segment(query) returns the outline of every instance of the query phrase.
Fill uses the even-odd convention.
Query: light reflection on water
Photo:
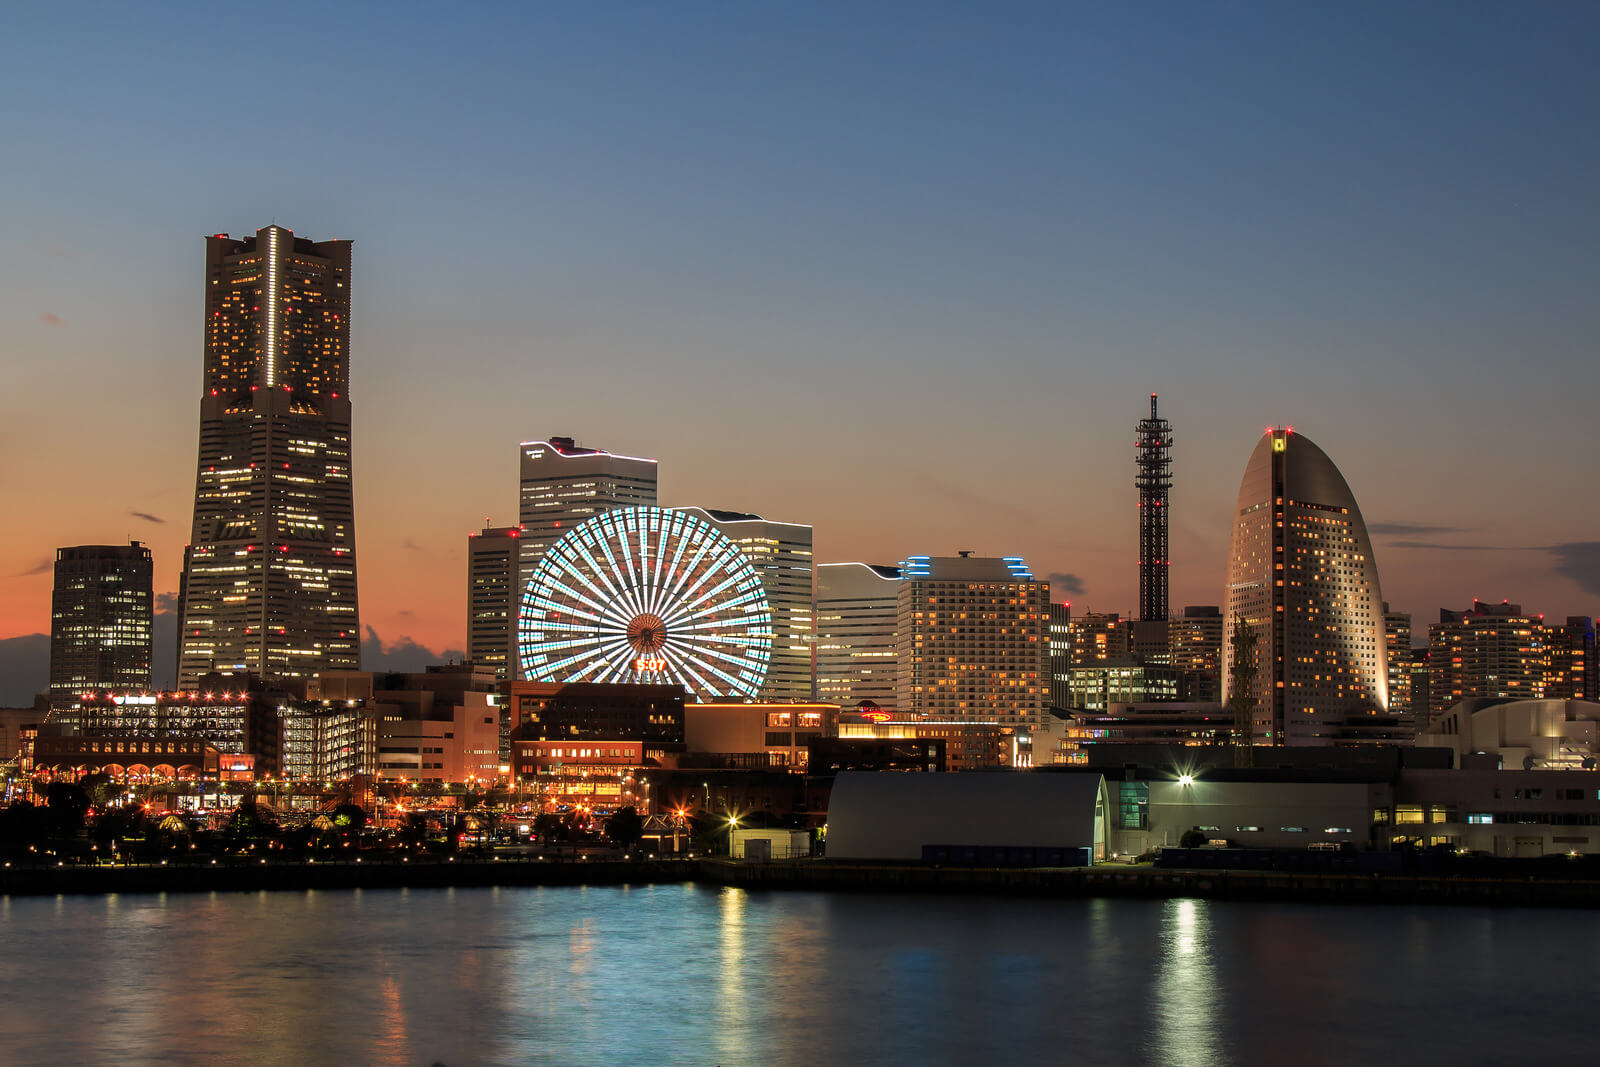
[[[7,1062],[348,1064],[631,1063],[707,1064],[1141,1062],[1165,1064],[1407,1062],[1453,1064],[1565,1057],[1580,1046],[1599,934],[1588,913],[1124,901],[751,893],[673,884],[631,888],[372,891],[0,899],[0,1047]]]

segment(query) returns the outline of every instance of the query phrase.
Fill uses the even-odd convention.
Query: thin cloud
[[[1386,547],[1392,549],[1403,549],[1437,551],[1469,551],[1473,552],[1494,551],[1532,551],[1541,550],[1539,546],[1517,546],[1470,544],[1453,544],[1430,541],[1401,540],[1388,543]]]
[[[47,312],[41,312],[38,317],[40,322],[48,326],[55,327],[63,327],[66,323],[60,316]]]
[[[1587,593],[1600,596],[1600,541],[1564,543],[1548,546],[1547,550],[1556,557],[1556,572],[1571,580]]]
[[[130,510],[128,514],[133,517],[138,518],[156,524],[165,524],[167,520],[152,514],[135,510]]]
[[[410,551],[426,554],[429,550],[408,538],[401,542],[401,547]]]
[[[1412,538],[1444,534],[1457,534],[1470,532],[1470,528],[1442,525],[1397,521],[1371,523],[1366,526],[1369,534],[1381,536],[1403,536]]]
[[[176,592],[165,592],[155,594],[154,603],[154,609],[157,614],[175,612],[178,604],[178,597]]]
[[[1056,572],[1048,575],[1046,580],[1048,581],[1052,595],[1063,593],[1074,595],[1082,595],[1086,589],[1085,583],[1081,576],[1067,572]]]
[[[50,573],[53,569],[54,562],[50,557],[42,560],[32,568],[19,572],[17,576],[32,576],[46,573]]]

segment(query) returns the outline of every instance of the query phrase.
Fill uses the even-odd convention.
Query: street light
[[[728,819],[730,841],[729,850],[730,859],[734,858],[734,842],[735,844],[734,832],[738,826],[738,817],[730,815]]]

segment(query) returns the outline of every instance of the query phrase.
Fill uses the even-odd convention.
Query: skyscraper
[[[1048,655],[1049,583],[1034,580],[1021,558],[977,558],[964,553],[956,557],[912,556],[901,564],[902,581],[898,590],[897,711],[952,722],[974,722],[1033,727],[1042,724],[1049,697]]]
[[[350,456],[349,330],[351,242],[342,240],[312,242],[274,224],[238,240],[219,233],[206,239],[204,358],[194,519],[180,587],[179,686],[191,687],[206,673],[282,678],[359,667],[360,632]]]
[[[706,521],[741,549],[760,577],[772,612],[773,637],[770,664],[759,699],[763,701],[809,701],[813,699],[812,626],[813,596],[813,529],[810,525],[770,521],[759,515],[694,507],[680,509]]]
[[[900,568],[849,562],[818,564],[815,570],[815,662],[817,699],[852,708],[867,700],[889,711],[896,707],[896,636]]]
[[[58,549],[54,570],[50,656],[50,696],[53,704],[74,700],[90,689],[147,690],[152,682],[153,581],[152,558],[149,548],[134,540],[127,545],[88,545]]]
[[[514,673],[516,626],[520,589],[518,582],[522,529],[518,527],[485,527],[481,532],[469,534],[467,560],[467,653],[469,661],[475,665],[493,669],[497,681],[504,681]]]
[[[1301,433],[1275,427],[1263,435],[1248,461],[1237,498],[1229,552],[1225,594],[1230,634],[1235,616],[1252,626],[1257,634],[1254,733],[1257,743],[1300,745],[1330,743],[1348,718],[1386,711],[1385,633],[1378,574],[1365,524],[1349,486],[1327,455]],[[1233,644],[1224,643],[1224,694],[1233,666]]]
[[[617,455],[603,450],[578,446],[573,438],[557,436],[520,443],[520,474],[519,519],[522,530],[517,602],[547,548],[571,529],[593,516],[616,508],[655,505],[657,500],[657,465],[654,459]],[[512,676],[522,678],[520,668]]]

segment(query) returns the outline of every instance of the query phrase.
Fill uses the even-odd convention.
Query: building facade
[[[896,705],[896,647],[900,568],[855,562],[818,564],[815,573],[815,673],[818,699],[851,708],[866,701],[891,711]]]
[[[516,632],[522,527],[486,527],[478,533],[469,534],[467,552],[467,652],[469,661],[493,670],[498,681],[504,681],[513,674],[516,661]]]
[[[1411,715],[1414,710],[1412,699],[1412,622],[1410,613],[1391,611],[1385,602],[1384,610],[1386,670],[1390,711],[1398,714]]]
[[[1348,719],[1385,713],[1388,702],[1382,598],[1371,542],[1357,503],[1342,475],[1323,451],[1293,428],[1274,428],[1261,438],[1248,461],[1237,498],[1225,589],[1227,615],[1243,620],[1254,631],[1253,732],[1255,744],[1310,745],[1331,743]],[[1224,643],[1224,694],[1237,665],[1231,641]]]
[[[808,701],[813,699],[813,529],[810,525],[771,521],[758,515],[694,507],[682,509],[711,524],[742,551],[762,581],[772,615],[773,637],[766,679],[758,699],[766,701]]]
[[[190,689],[207,673],[283,678],[358,667],[360,630],[351,468],[349,375],[350,241],[311,242],[275,225],[240,240],[220,234],[206,239],[204,360],[194,518],[180,583],[178,685]]]
[[[1460,701],[1478,698],[1511,698],[1534,699],[1543,697],[1551,663],[1543,619],[1523,613],[1521,605],[1505,601],[1495,604],[1476,601],[1464,611],[1441,609],[1440,622],[1429,629],[1429,723]]]
[[[657,504],[657,464],[654,459],[626,456],[578,445],[572,437],[554,437],[520,443],[519,523],[522,529],[518,583],[519,596],[548,547],[572,528],[597,515],[616,508]],[[513,656],[513,677],[524,677]]]
[[[1185,606],[1181,614],[1172,620],[1169,632],[1172,665],[1183,671],[1187,677],[1189,689],[1195,700],[1220,703],[1222,699],[1221,680],[1223,632],[1224,627],[1221,609],[1215,606]]]
[[[148,547],[136,541],[125,545],[89,545],[58,549],[54,569],[50,654],[50,698],[53,704],[71,700],[92,689],[148,690],[152,683],[153,590],[152,556]]]
[[[901,565],[897,631],[897,707],[900,713],[959,722],[986,722],[1012,726],[1035,726],[1043,721],[1049,698],[1048,649],[1049,585],[1035,580],[1020,558],[982,558],[964,554],[953,557],[911,557]]]

